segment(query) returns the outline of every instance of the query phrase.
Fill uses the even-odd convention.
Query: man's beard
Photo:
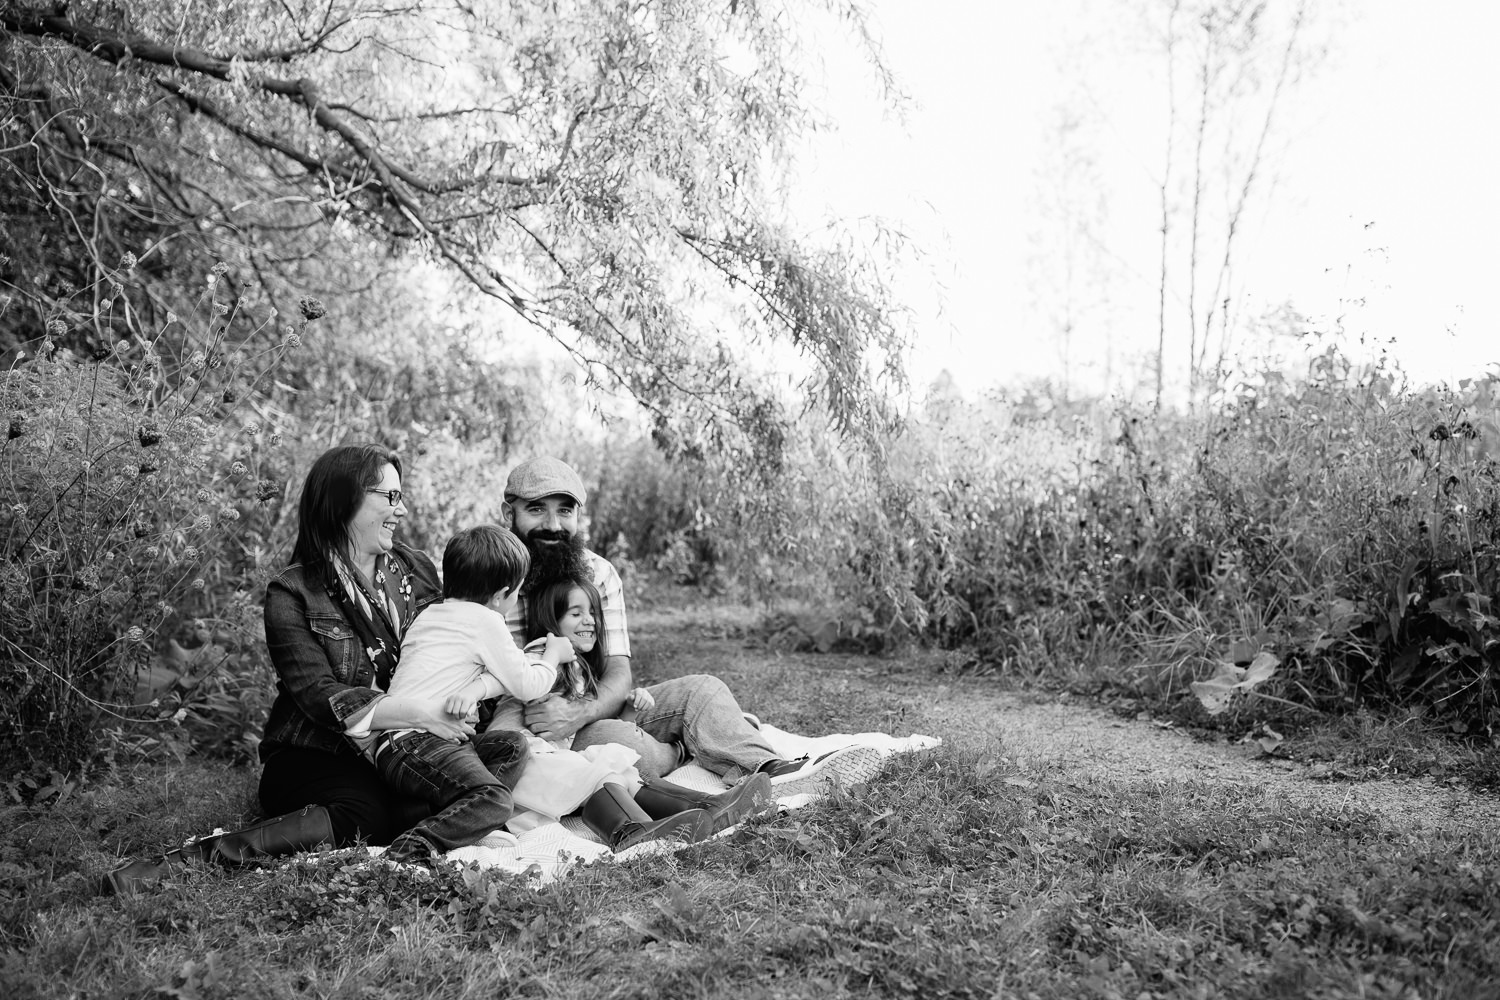
[[[592,576],[581,536],[567,532],[534,529],[521,539],[526,543],[531,559],[531,564],[522,586],[522,594],[529,596],[541,588],[557,580],[568,579],[592,582]],[[542,539],[557,541],[562,544],[541,544]]]

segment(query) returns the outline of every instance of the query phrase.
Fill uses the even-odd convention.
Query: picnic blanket
[[[544,885],[566,875],[576,864],[600,861],[624,861],[670,853],[684,846],[674,841],[650,841],[616,854],[600,841],[575,817],[565,817],[562,821],[544,823],[517,836],[499,829],[476,844],[447,853],[448,861],[498,868],[532,877]],[[882,733],[834,734],[816,737],[800,736],[763,724],[759,730],[782,758],[793,759],[806,755],[815,758],[827,752],[853,746],[869,747],[879,752],[882,759],[896,753],[924,750],[940,745],[940,738],[921,735],[895,737]],[[709,792],[719,792],[728,786],[719,776],[691,762],[666,776],[670,781],[686,787]],[[781,809],[794,809],[815,797],[815,792],[802,791],[791,795],[776,795]],[[377,856],[382,849],[372,848],[370,853]]]

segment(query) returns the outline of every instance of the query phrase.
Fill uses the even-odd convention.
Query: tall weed
[[[165,715],[212,741],[251,739],[258,725],[256,692],[265,688],[263,659],[249,651],[260,617],[248,588],[262,553],[258,541],[280,486],[259,474],[262,449],[260,421],[247,408],[286,352],[298,347],[307,322],[322,312],[317,302],[305,302],[301,322],[275,331],[271,319],[251,320],[211,274],[196,315],[144,329],[122,293],[133,261],[78,295],[105,301],[100,328],[128,333],[83,358],[57,345],[70,332],[62,318],[52,319],[35,355],[18,359],[0,379],[0,412],[8,427],[0,455],[0,744],[19,772],[27,765],[65,769],[89,756],[103,731],[129,721]],[[136,694],[171,696],[145,704]]]
[[[1429,706],[1461,728],[1493,733],[1496,725],[1500,515],[1496,378],[1467,381],[1455,389],[1411,389],[1390,369],[1358,369],[1331,350],[1297,378],[1268,371],[1228,392],[1217,407],[1193,414],[1143,411],[1123,404],[1061,404],[1036,394],[969,401],[938,390],[880,452],[851,454],[811,417],[771,482],[748,488],[745,470],[730,463],[665,466],[626,447],[612,448],[628,465],[602,471],[611,488],[609,523],[638,561],[682,562],[694,572],[803,605],[773,617],[770,628],[815,648],[880,648],[915,639],[958,651],[955,662],[981,672],[1011,673],[1089,687],[1118,687],[1190,710],[1192,683],[1257,663],[1254,685],[1240,685],[1212,707],[1234,725],[1277,714],[1337,711],[1362,703]]]

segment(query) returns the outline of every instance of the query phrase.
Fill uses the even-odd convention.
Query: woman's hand
[[[436,701],[414,703],[419,710],[414,719],[414,728],[418,728],[441,738],[457,742],[463,741],[473,736],[475,731],[473,725],[461,716],[456,717],[448,712],[445,705]]]
[[[443,704],[435,701],[420,703],[427,711],[417,716],[416,723],[412,728],[418,728],[441,738],[457,742],[461,742],[473,736],[475,732],[474,726],[462,716],[456,717],[448,712]]]

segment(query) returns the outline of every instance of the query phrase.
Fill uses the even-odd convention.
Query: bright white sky
[[[1500,137],[1494,124],[1500,97],[1500,63],[1492,49],[1500,33],[1500,5],[1486,0],[1353,0],[1321,74],[1296,92],[1295,116],[1285,119],[1290,147],[1275,165],[1275,191],[1243,246],[1241,277],[1255,304],[1291,301],[1306,315],[1339,313],[1341,298],[1366,297],[1347,324],[1384,344],[1416,382],[1446,381],[1500,370],[1500,180]],[[1039,220],[1033,209],[1050,113],[1078,68],[1058,64],[1083,26],[1097,27],[1101,6],[1086,1],[871,0],[887,60],[917,105],[903,126],[882,118],[867,71],[830,55],[828,105],[841,126],[816,140],[801,167],[814,203],[842,215],[877,215],[895,222],[931,253],[929,268],[946,289],[940,302],[916,276],[904,279],[922,334],[910,365],[917,388],[946,367],[967,391],[1062,372],[1057,351],[1028,301],[1028,261]],[[1123,304],[1114,353],[1144,355],[1155,345],[1154,235],[1119,242],[1144,279],[1122,285],[1139,311]],[[1107,161],[1138,173],[1141,204],[1114,207],[1147,226],[1153,193],[1145,172],[1159,170],[1160,144],[1136,123],[1116,119]],[[1161,108],[1165,99],[1145,71],[1089,51],[1090,75],[1125,107]],[[1104,343],[1075,344],[1075,353],[1103,352]]]

